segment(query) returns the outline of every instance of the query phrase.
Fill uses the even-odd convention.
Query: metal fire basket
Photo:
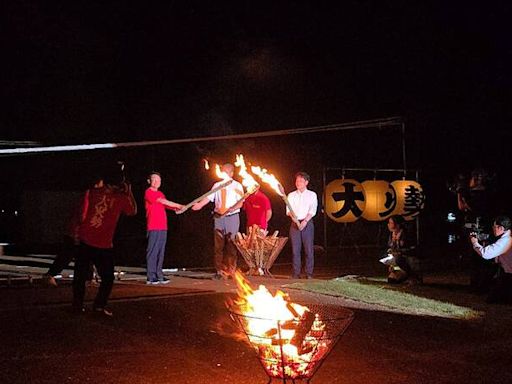
[[[354,313],[347,309],[339,307],[308,305],[309,311],[305,313],[297,320],[280,320],[265,318],[258,318],[241,314],[235,306],[228,308],[231,316],[246,335],[249,342],[256,352],[258,359],[262,365],[269,379],[267,383],[271,383],[275,380],[294,383],[298,381],[309,383],[327,356],[353,320]],[[291,329],[293,336],[289,337]]]

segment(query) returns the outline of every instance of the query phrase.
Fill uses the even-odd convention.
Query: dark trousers
[[[497,303],[512,304],[512,273],[506,273],[500,268],[497,278],[492,285],[488,296],[486,301],[489,303]]]
[[[150,230],[147,232],[148,242],[146,255],[147,269],[147,281],[153,281],[162,280],[164,277],[162,268],[165,255],[165,251],[167,238],[167,230]]]
[[[69,264],[76,256],[79,252],[79,246],[75,242],[74,238],[70,236],[63,236],[63,242],[54,260],[47,273],[49,275],[54,277],[60,274]],[[88,275],[87,280],[93,280],[94,270],[91,264]]]
[[[85,294],[85,286],[91,264],[95,266],[101,279],[101,283],[94,301],[94,306],[98,308],[102,308],[106,306],[109,297],[114,283],[114,264],[113,249],[103,249],[94,247],[81,243],[79,251],[75,261],[73,284],[73,306],[78,307],[83,306]]]
[[[224,270],[232,273],[236,269],[237,263],[237,250],[233,241],[239,230],[240,221],[239,214],[233,214],[228,216],[214,218],[214,262],[217,272]]]
[[[498,270],[498,264],[495,263],[494,260],[488,260],[484,259],[478,255],[473,251],[470,257],[470,286],[475,292],[482,293],[488,293],[490,289],[493,284],[493,280]]]
[[[419,271],[411,266],[411,257],[406,256],[402,255],[397,255],[399,256],[395,256],[395,261],[397,266],[407,273],[407,277],[418,278],[416,279],[421,279],[421,271]]]
[[[50,267],[47,273],[52,276],[55,276],[61,273],[64,268],[67,267],[72,260],[78,252],[79,247],[75,243],[74,239],[69,236],[64,236],[62,245],[57,254],[55,259],[53,263]]]
[[[309,221],[304,229],[301,232],[294,223],[291,224],[289,233],[292,249],[293,261],[292,259],[293,269],[293,277],[299,277],[301,270],[302,261],[301,254],[302,248],[304,248],[305,256],[305,271],[308,277],[313,277],[314,261],[314,225],[312,221]]]

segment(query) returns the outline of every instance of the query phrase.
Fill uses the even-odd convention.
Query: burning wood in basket
[[[262,230],[257,224],[248,227],[248,234],[237,233],[234,243],[240,253],[249,267],[250,268],[248,274],[270,275],[269,271],[278,256],[282,250],[288,239],[287,237],[278,237],[279,231],[276,230],[270,237],[267,230]]]

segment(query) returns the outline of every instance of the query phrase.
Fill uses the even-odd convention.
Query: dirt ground
[[[0,383],[131,383],[264,383],[268,380],[253,351],[244,341],[228,314],[225,305],[226,298],[233,296],[233,282],[181,277],[174,277],[168,286],[149,287],[140,282],[116,282],[111,303],[115,317],[106,320],[91,313],[77,316],[69,313],[70,288],[67,282],[56,288],[17,286],[0,288]],[[336,383],[367,384],[380,383],[512,383],[512,372],[509,368],[512,354],[512,310],[510,306],[486,305],[482,297],[466,293],[457,277],[429,276],[420,291],[449,301],[469,305],[486,313],[478,322],[407,315],[338,298],[290,290],[291,299],[301,303],[311,303],[350,308],[355,314],[354,320],[313,378],[310,383]],[[286,279],[253,278],[253,284],[265,283],[273,289],[291,281]]]

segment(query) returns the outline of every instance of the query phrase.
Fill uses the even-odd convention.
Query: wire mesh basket
[[[246,335],[249,342],[256,352],[258,358],[269,378],[269,383],[276,379],[282,380],[282,382],[300,380],[309,382],[329,353],[351,323],[354,315],[352,311],[339,307],[308,305],[308,310],[292,319],[284,320],[256,317],[242,314],[235,305],[228,308],[231,316]]]

